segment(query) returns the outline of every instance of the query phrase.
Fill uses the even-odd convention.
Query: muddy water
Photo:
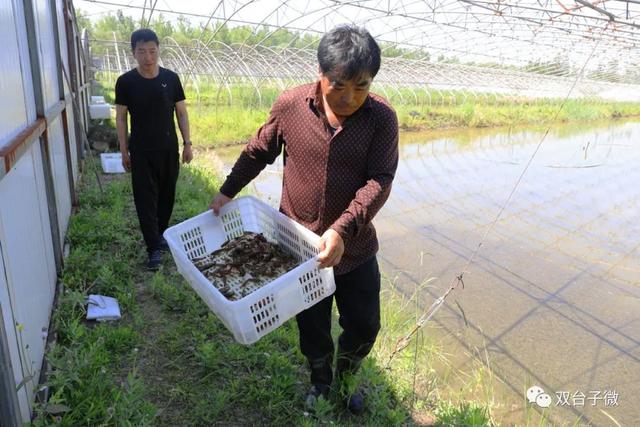
[[[473,364],[470,354],[482,354],[498,379],[495,398],[502,403],[494,415],[503,424],[530,425],[543,414],[554,423],[613,426],[612,417],[623,426],[640,426],[640,123],[624,123],[554,127],[536,153],[536,148],[546,129],[473,131],[402,135],[401,158],[391,198],[375,220],[381,243],[380,259],[385,273],[409,293],[428,278],[436,277],[420,295],[427,308],[465,268],[468,259],[477,253],[463,275],[465,288],[457,288],[434,318],[429,333],[440,334],[460,368]],[[269,166],[251,186],[262,198],[278,204],[282,164]],[[551,397],[549,409],[526,402],[526,390],[536,384]],[[218,153],[224,162],[230,164],[239,152],[237,148]],[[496,218],[519,179],[520,183],[496,222]],[[533,155],[533,159],[525,175],[520,176]]]

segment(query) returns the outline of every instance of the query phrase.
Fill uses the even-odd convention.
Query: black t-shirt
[[[141,76],[137,69],[133,69],[119,77],[115,87],[115,104],[126,106],[131,117],[131,131],[129,139],[129,152],[142,151],[178,150],[178,141],[176,133],[174,118],[175,103],[185,100],[184,90],[177,74],[160,66],[158,75],[154,78],[149,79]]]

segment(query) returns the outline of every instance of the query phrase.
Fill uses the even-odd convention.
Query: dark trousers
[[[176,184],[179,172],[179,153],[175,151],[147,151],[131,153],[131,166],[132,186],[135,205],[143,237],[148,251],[156,250],[161,242],[162,233],[167,229],[174,205]]]
[[[338,350],[336,371],[338,375],[348,372],[355,372],[358,368],[361,360],[371,351],[380,328],[380,276],[377,259],[374,257],[347,274],[335,276],[336,288],[335,294],[326,298],[315,305],[297,315],[296,319],[299,329],[301,350],[308,360],[311,368],[311,383],[331,385],[333,377],[332,367],[334,354],[334,345],[331,333],[331,315],[334,295],[337,304],[339,315],[339,323],[343,330],[338,340]]]

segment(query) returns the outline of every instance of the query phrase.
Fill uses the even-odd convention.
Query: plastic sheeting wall
[[[64,135],[60,117],[53,119],[49,124],[48,136],[49,148],[49,154],[54,183],[55,196],[57,207],[59,232],[61,236],[65,235],[71,211],[71,198],[68,177],[67,160]]]
[[[69,0],[26,0],[1,0],[0,5],[0,35],[4,45],[0,52],[0,162],[0,305],[13,374],[22,423],[30,420],[35,388],[40,376],[56,283],[57,263],[61,248],[54,247],[54,235],[64,238],[72,210],[72,189],[79,173],[78,151],[75,119],[83,116],[87,105],[81,101],[79,117],[73,113],[71,89],[62,76],[60,65],[66,69],[68,77],[85,76],[77,48],[68,53],[64,9]],[[79,98],[86,98],[87,85],[82,80],[71,84],[80,91]],[[40,74],[40,81],[33,81],[32,62]],[[29,53],[30,41],[35,41],[36,50]],[[24,8],[24,4],[33,6],[32,15]],[[75,64],[69,60],[69,53],[75,57]],[[42,104],[38,102],[38,93],[42,94]],[[26,23],[33,21],[32,32]],[[56,26],[59,39],[56,45]],[[54,211],[57,223],[52,220]],[[0,419],[3,426],[6,419]]]
[[[73,177],[73,181],[77,182],[79,175],[79,169],[77,152],[76,152],[78,145],[78,140],[76,134],[76,127],[72,125],[75,121],[75,116],[73,108],[69,108],[67,111],[69,127],[69,143],[71,151],[71,158]],[[69,99],[72,95],[68,95]]]
[[[0,7],[0,38],[3,42],[3,47],[0,51],[0,91],[0,112],[0,145],[6,142],[26,126],[27,120],[27,106],[25,102],[25,92],[23,88],[23,74],[30,80],[30,72],[24,73],[20,56],[19,35],[15,24],[16,20],[11,3],[1,2]]]
[[[19,353],[18,338],[17,331],[13,322],[13,317],[6,313],[12,313],[8,285],[5,271],[2,245],[0,243],[0,306],[2,309],[3,318],[0,318],[0,322],[4,322],[4,328],[7,335],[7,347],[9,350],[9,356],[14,376],[14,383],[19,384],[24,377],[22,370],[21,357]],[[29,400],[26,388],[17,389],[17,396],[20,407],[21,416],[23,420],[27,419],[30,411],[28,403]]]
[[[69,59],[69,54],[67,46],[67,42],[65,36],[64,4],[63,0],[57,0],[56,3],[57,23],[60,36],[60,50],[63,67],[67,70],[70,70]],[[76,134],[76,129],[73,125],[74,119],[73,109],[71,105],[67,111],[69,127],[69,142],[71,149],[71,158],[74,183],[78,178],[78,172],[79,174],[76,150],[77,145]],[[65,99],[71,100],[71,89],[68,85],[66,80],[63,77],[63,80]],[[68,77],[71,78],[70,74]]]
[[[49,0],[33,0],[37,37],[41,66],[41,70],[45,108],[51,107],[60,100],[57,76],[58,70],[56,61],[56,57],[58,50],[55,44],[53,28],[53,16]]]
[[[43,331],[47,332],[56,279],[56,272],[54,260],[42,165],[43,158],[37,141],[20,159],[15,166],[0,182],[0,194],[3,200],[10,200],[12,203],[0,203],[0,238],[2,242],[3,260],[7,282],[7,291],[8,301],[2,300],[3,307],[9,306],[13,315],[13,325],[7,330],[15,330],[16,342],[9,343],[9,347],[15,347],[22,356],[20,362],[12,363],[15,371],[20,369],[16,378],[16,385],[31,377],[35,380],[26,382],[24,389],[28,396],[32,396],[34,384],[38,381],[45,343]],[[20,399],[21,410],[28,420],[31,409],[26,405],[29,400]]]

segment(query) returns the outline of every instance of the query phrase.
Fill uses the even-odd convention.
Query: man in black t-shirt
[[[190,163],[192,156],[188,117],[183,88],[177,73],[158,66],[159,52],[159,42],[155,33],[147,28],[132,32],[131,40],[132,52],[139,66],[118,77],[115,88],[116,124],[123,166],[127,171],[131,171],[134,199],[141,230],[147,247],[148,257],[147,267],[151,270],[158,270],[161,260],[161,252],[167,249],[167,244],[162,235],[168,226],[174,203],[179,167],[179,147],[174,120],[174,111],[184,142],[182,163]],[[127,139],[127,114],[131,115],[131,133]]]

